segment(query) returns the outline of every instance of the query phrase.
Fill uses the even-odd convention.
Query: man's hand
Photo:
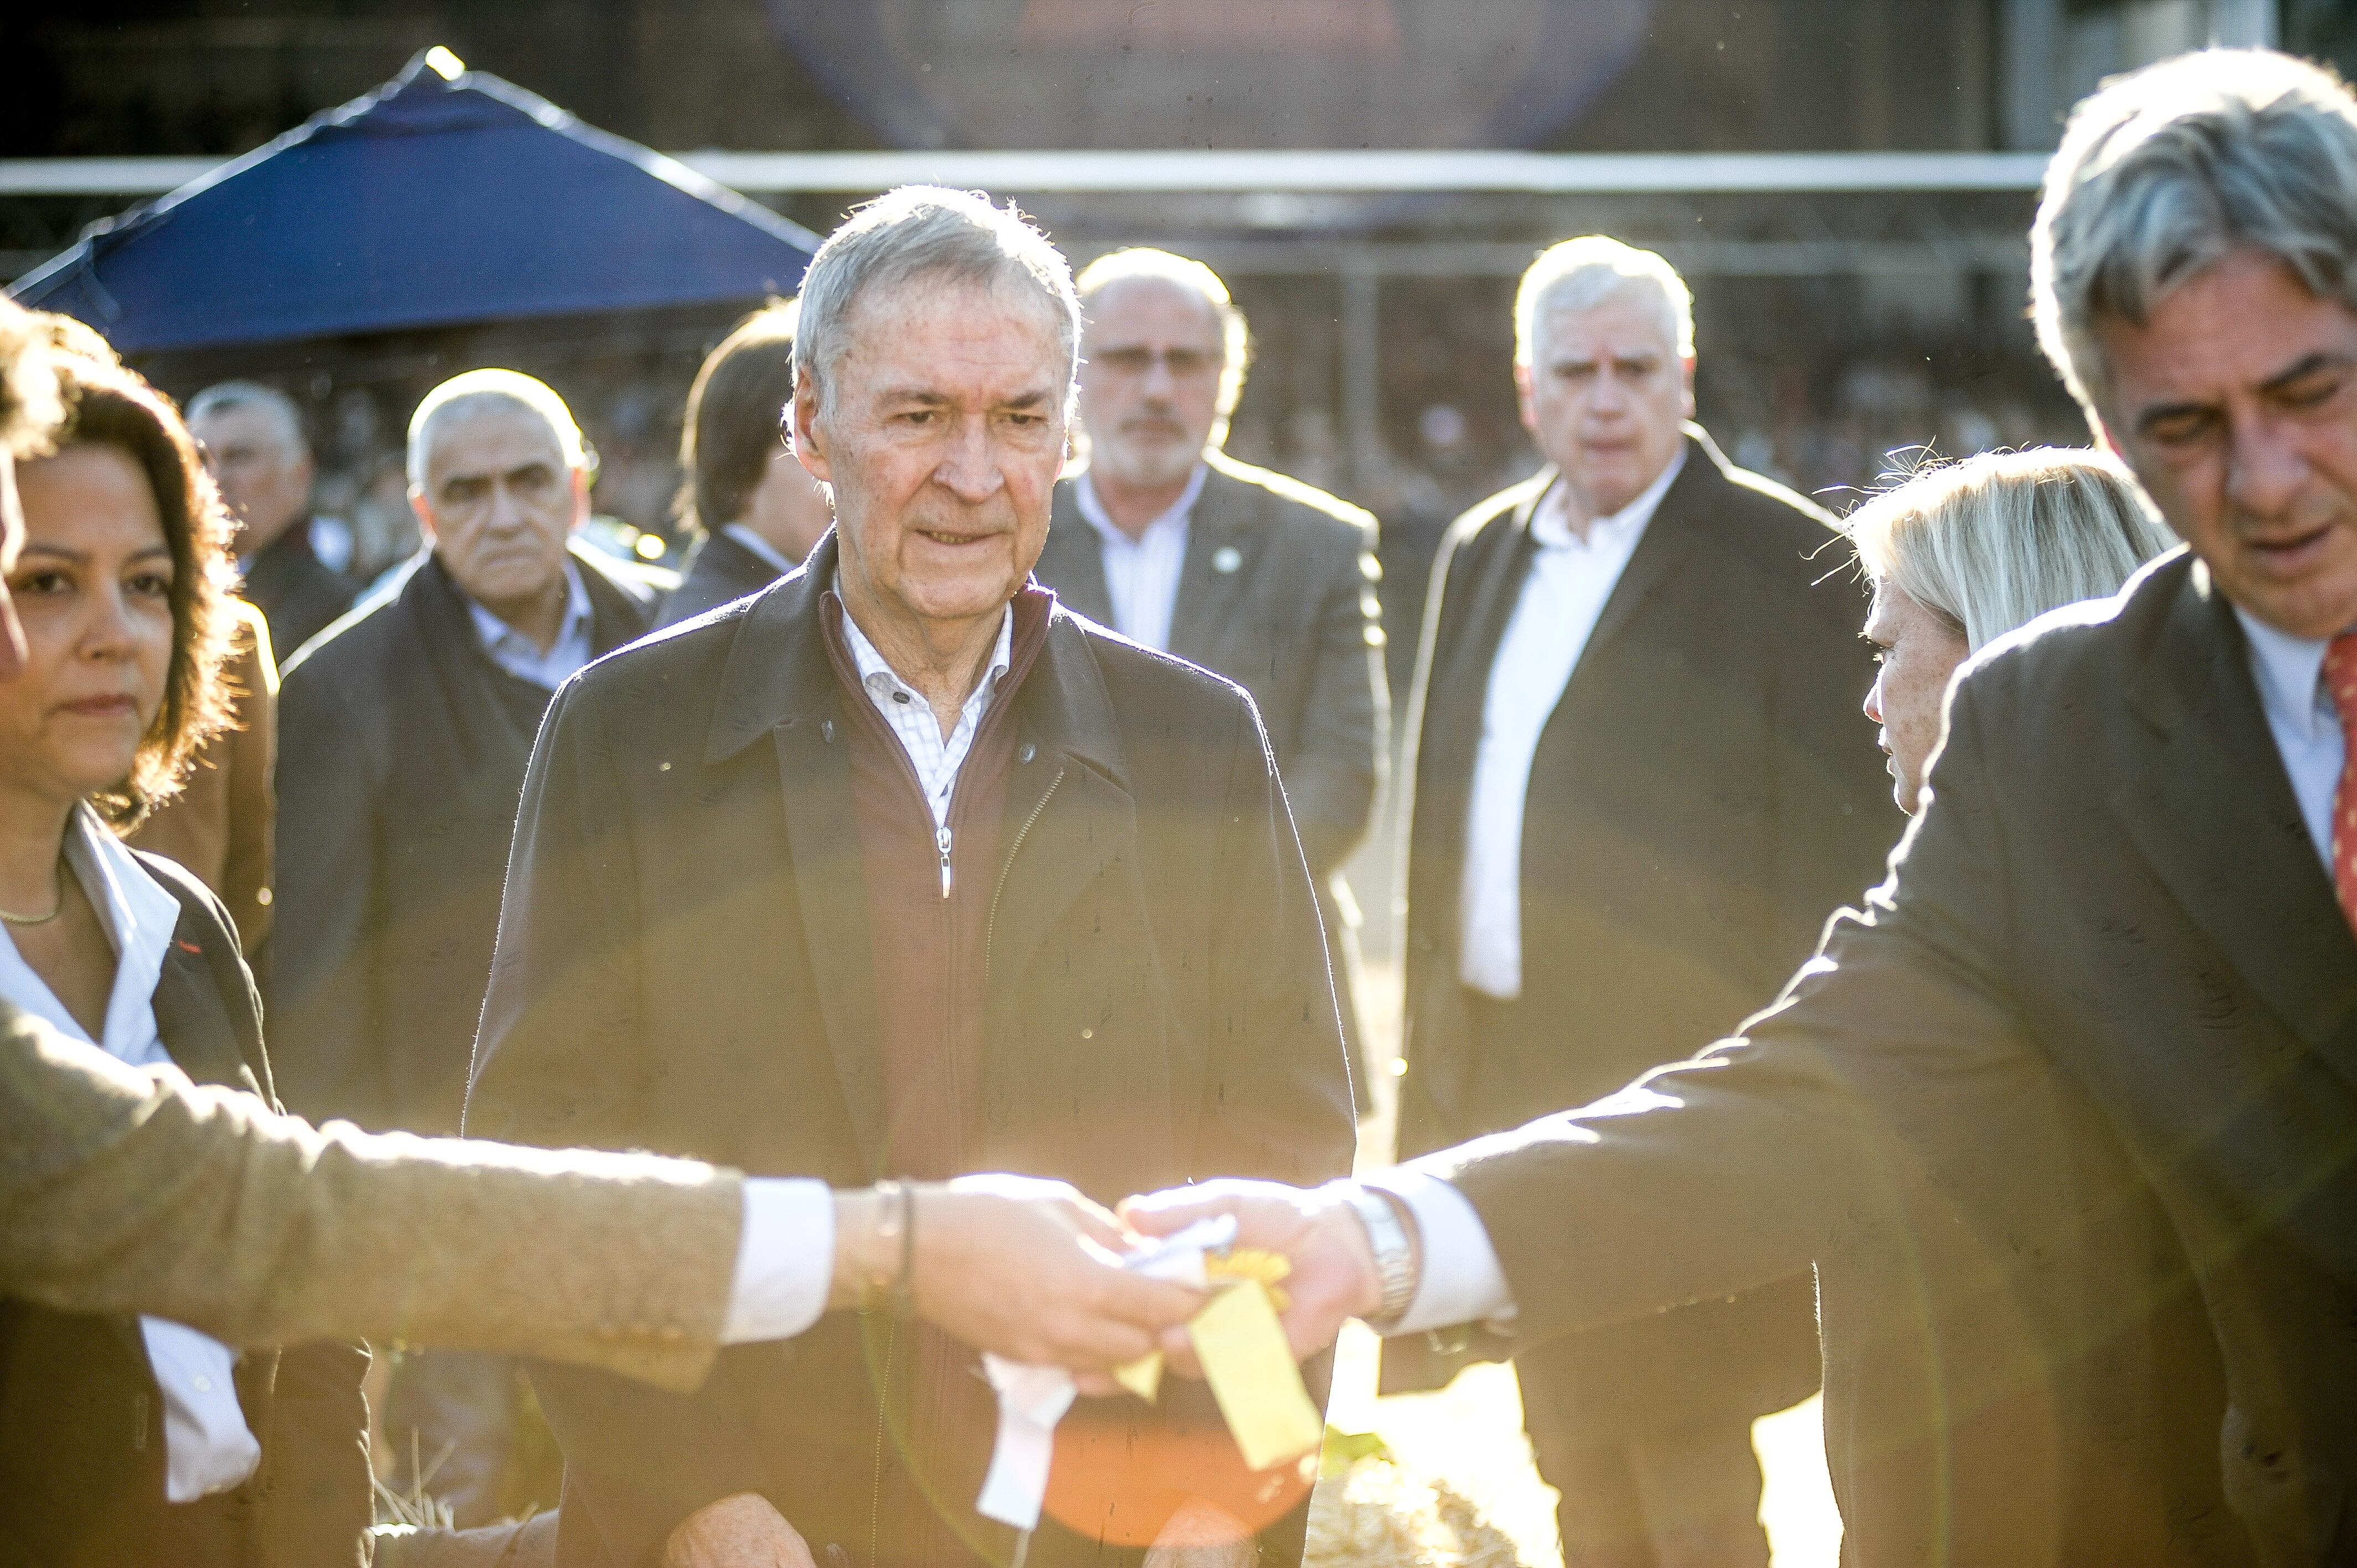
[[[1309,1190],[1263,1181],[1220,1180],[1126,1199],[1120,1217],[1137,1231],[1149,1236],[1168,1235],[1202,1219],[1231,1214],[1238,1220],[1237,1245],[1275,1251],[1289,1259],[1292,1272],[1282,1283],[1291,1301],[1281,1316],[1295,1358],[1305,1358],[1331,1345],[1346,1318],[1374,1316],[1383,1306],[1382,1281],[1367,1230],[1340,1184]],[[1183,1324],[1164,1332],[1162,1346],[1178,1369],[1200,1376]]]
[[[1149,1353],[1160,1330],[1184,1323],[1203,1303],[1201,1294],[1180,1284],[1132,1276],[1114,1259],[1139,1240],[1113,1216],[1062,1182],[993,1174],[916,1187],[912,1294],[919,1314],[969,1345],[1027,1363],[1060,1365],[1073,1371],[1084,1392],[1111,1392],[1108,1369]],[[872,1195],[838,1196],[838,1298],[846,1271],[853,1282],[897,1275],[898,1257],[878,1257]]]
[[[665,1541],[660,1568],[814,1568],[814,1562],[803,1539],[766,1498],[751,1491],[728,1496],[703,1507],[678,1523]]]

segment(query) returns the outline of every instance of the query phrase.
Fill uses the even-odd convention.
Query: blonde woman
[[[1965,659],[1992,640],[2064,604],[2112,596],[2145,563],[2177,543],[2151,511],[2123,465],[2104,452],[2051,447],[1985,455],[1932,468],[1859,507],[1843,523],[1876,590],[1865,634],[1881,669],[1865,703],[1866,715],[1878,725],[1900,809],[1913,815],[1944,729],[1943,699],[1951,679]]]

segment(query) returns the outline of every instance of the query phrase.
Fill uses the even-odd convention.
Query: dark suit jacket
[[[2204,570],[2180,551],[2150,566],[2115,600],[2060,611],[1979,656],[1956,691],[1932,791],[1863,913],[1843,912],[1779,1004],[1695,1060],[1653,1076],[1608,1120],[1598,1107],[1441,1161],[1482,1213],[1533,1332],[1599,1320],[1740,1285],[1813,1255],[1822,1279],[1829,1456],[1860,1562],[2141,1563],[2232,1556],[2218,1480],[2273,1563],[2347,1563],[2357,1538],[2357,945],[2304,828],[2251,680],[2242,630]],[[2232,1403],[2218,1427],[2210,1326]],[[2201,1296],[2185,1299],[2180,1242]]]
[[[353,606],[358,587],[319,561],[309,543],[309,518],[295,521],[275,540],[254,555],[246,571],[242,596],[262,611],[269,625],[272,648],[283,663],[290,663],[307,643]]]
[[[438,560],[424,554],[399,588],[346,621],[287,668],[281,693],[276,917],[267,967],[274,1053],[288,1105],[310,1118],[346,1117],[371,1129],[453,1133],[460,1117],[472,1041],[490,971],[506,854],[537,718],[509,700],[523,683],[499,669],[483,650],[464,598]],[[594,647],[602,654],[644,633],[656,596],[646,581],[578,543],[572,552],[595,608]]]
[[[678,586],[665,596],[654,628],[662,629],[765,588],[780,575],[770,564],[724,532],[707,533],[692,551]]]
[[[1810,952],[1825,915],[1872,882],[1902,824],[1860,704],[1874,673],[1858,636],[1867,607],[1828,518],[1790,492],[1732,467],[1691,426],[1684,460],[1608,601],[1548,724],[1533,768],[1522,844],[1523,1018],[1538,1022],[1519,1037],[1476,1037],[1458,976],[1461,886],[1469,795],[1491,670],[1535,551],[1529,519],[1555,476],[1551,468],[1483,503],[1450,527],[1436,565],[1410,714],[1406,1004],[1401,1152],[1411,1155],[1590,1100],[1735,1026]],[[1600,1428],[1760,1414],[1806,1396],[1817,1374],[1808,1280],[1802,1274],[1752,1302],[1715,1304],[1596,1336],[1587,1357],[1561,1358]]]
[[[1253,694],[1274,747],[1291,811],[1318,889],[1321,917],[1337,948],[1359,918],[1339,868],[1365,837],[1388,761],[1389,695],[1383,663],[1375,519],[1362,510],[1311,487],[1213,452],[1206,456],[1211,469],[1192,514],[1168,651],[1235,682]],[[1076,611],[1107,626],[1113,619],[1098,535],[1078,511],[1076,479],[1057,487],[1051,529],[1033,575]],[[1348,1036],[1356,1039],[1356,1023],[1347,985],[1339,985]]]
[[[888,1161],[877,991],[842,694],[822,637],[818,606],[836,557],[830,537],[802,569],[759,596],[602,661],[565,687],[544,727],[524,797],[468,1112],[469,1135],[697,1155],[759,1174],[800,1174],[856,1187]],[[1065,1177],[1103,1201],[1168,1182],[1241,1170],[1316,1181],[1347,1169],[1355,1140],[1348,1077],[1306,871],[1250,700],[1222,680],[1119,639],[1058,607],[1037,660],[1013,697],[1017,725],[986,952],[983,1138],[975,1166]],[[694,1509],[740,1488],[764,1491],[824,1556],[838,1542],[860,1563],[890,1562],[908,1525],[937,1505],[1003,1557],[1013,1537],[971,1513],[989,1443],[988,1396],[976,1380],[983,1425],[904,1461],[886,1433],[871,1380],[894,1379],[889,1321],[839,1314],[788,1345],[732,1349],[697,1396],[669,1398],[603,1375],[544,1367],[534,1378],[567,1458],[567,1552],[587,1533],[592,1560],[635,1564]],[[1135,1401],[1103,1404],[1119,1421],[1147,1416]],[[1059,1557],[1044,1530],[1031,1560]]]
[[[167,1509],[164,1406],[136,1318],[59,1313],[18,1298],[0,1298],[0,1563],[67,1568],[167,1560],[157,1530]],[[258,1471],[235,1491],[246,1510],[247,1559],[258,1564],[359,1563],[372,1508],[361,1384],[368,1359],[356,1346],[317,1343],[285,1352],[249,1350],[237,1363],[237,1393],[264,1453]],[[273,1081],[261,1038],[259,1007],[233,929],[218,900],[177,863],[143,853],[141,863],[183,906],[153,1000],[159,1034],[176,1064],[195,1081],[231,1085],[269,1100]]]

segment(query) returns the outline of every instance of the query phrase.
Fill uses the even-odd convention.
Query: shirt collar
[[[741,522],[731,522],[723,526],[721,532],[781,575],[790,574],[797,569],[796,564],[787,560],[782,553],[751,528]]]
[[[134,855],[85,803],[77,807],[66,829],[64,850],[67,865],[91,903],[116,954],[116,969],[101,1039],[91,1042],[135,1066],[156,1059],[152,1000],[179,916],[179,902],[142,867]],[[1,965],[10,1000],[79,1040],[90,1037],[10,944]]]
[[[1674,456],[1657,478],[1620,510],[1593,521],[1585,542],[1569,527],[1567,489],[1559,478],[1550,486],[1533,513],[1531,530],[1542,548],[1597,548],[1642,531],[1687,461],[1687,444],[1682,439]]]
[[[888,697],[894,691],[908,691],[921,701],[921,694],[901,678],[857,625],[846,607],[841,618],[846,642],[865,688]],[[1011,664],[1013,610],[1011,602],[1003,611],[994,652],[985,676],[966,701],[966,707],[988,702]],[[833,591],[840,597],[839,576]]]
[[[2319,737],[2320,726],[2336,725],[2341,719],[2321,679],[2327,640],[2297,638],[2264,621],[2236,605],[2235,611],[2250,646],[2263,703],[2272,717],[2309,741]]]
[[[464,596],[482,646],[495,655],[504,652],[534,660],[544,658],[544,651],[529,638],[474,600],[471,596]],[[552,652],[573,639],[588,637],[595,611],[578,568],[569,554],[564,564],[567,590],[566,604],[556,638],[550,647]]]
[[[1167,510],[1153,520],[1135,540],[1112,521],[1093,485],[1092,471],[1084,469],[1079,477],[1075,488],[1075,501],[1082,518],[1107,542],[1134,549],[1152,533],[1187,521],[1203,489],[1209,471],[1208,463],[1198,460],[1180,496]]]

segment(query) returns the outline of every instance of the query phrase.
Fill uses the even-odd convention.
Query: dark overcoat
[[[502,880],[520,793],[544,697],[528,693],[485,652],[464,597],[438,559],[421,554],[396,593],[376,597],[338,624],[287,668],[280,694],[275,918],[265,968],[274,1056],[288,1106],[311,1118],[345,1117],[371,1129],[454,1133],[462,1110],[470,1051],[490,965]],[[576,543],[572,552],[595,610],[593,646],[603,653],[644,633],[656,596],[647,579]]]
[[[1530,516],[1556,477],[1551,468],[1480,505],[1450,528],[1435,567],[1410,713],[1403,1155],[1410,1155],[1601,1097],[1652,1066],[1685,1056],[1759,1007],[1810,950],[1827,915],[1872,883],[1902,825],[1861,703],[1874,673],[1858,635],[1868,606],[1827,516],[1779,486],[1729,466],[1699,428],[1689,426],[1684,459],[1609,596],[1543,734],[1530,779],[1522,849],[1523,1017],[1546,1022],[1515,1039],[1477,1038],[1458,972],[1467,814],[1491,670],[1535,552]],[[1806,1271],[1746,1301],[1713,1303],[1593,1336],[1582,1351],[1550,1354],[1601,1438],[1633,1423],[1660,1430],[1782,1408],[1811,1391],[1817,1359]]]
[[[16,1298],[0,1298],[0,1563],[54,1568],[113,1568],[117,1563],[178,1561],[178,1539],[167,1523],[165,1407],[136,1316],[61,1313]],[[361,1380],[368,1357],[359,1347],[317,1341],[288,1349],[248,1348],[234,1373],[241,1406],[262,1447],[261,1466],[225,1500],[242,1518],[240,1563],[352,1565],[366,1562],[361,1538],[373,1517]],[[272,1102],[273,1080],[262,1037],[259,1003],[232,925],[216,897],[174,861],[134,851],[150,875],[178,899],[182,909],[152,999],[159,1036],[174,1064],[194,1082],[231,1085]],[[135,1205],[156,1195],[124,1191],[122,1202]]]
[[[812,1176],[855,1187],[901,1166],[889,1146],[875,972],[843,700],[821,631],[820,601],[836,566],[831,535],[802,568],[762,594],[597,662],[559,692],[526,786],[467,1119],[470,1135],[697,1155],[758,1174]],[[1037,660],[1016,692],[1014,751],[986,933],[980,1168],[1066,1178],[1100,1200],[1222,1173],[1318,1182],[1348,1170],[1354,1143],[1351,1090],[1308,875],[1251,700],[1220,678],[1113,637],[1057,607]],[[901,1446],[893,1367],[906,1367],[906,1337],[885,1320],[839,1313],[790,1343],[727,1350],[702,1392],[673,1397],[600,1373],[542,1367],[534,1380],[567,1457],[566,1559],[639,1563],[688,1512],[739,1489],[768,1495],[826,1560],[832,1544],[860,1563],[908,1562],[911,1529],[937,1512],[1003,1561],[1013,1535],[972,1512],[990,1438],[988,1399],[941,1444]],[[1093,1547],[1042,1530],[1032,1562],[1093,1561]],[[961,1374],[965,1405],[983,1385]]]
[[[1537,1123],[1477,1155],[1442,1161],[1480,1212],[1534,1333],[1740,1287],[1813,1256],[1822,1283],[1828,1454],[1853,1560],[1863,1564],[2131,1564],[2240,1561],[2230,1501],[2272,1565],[2348,1563],[2357,1540],[2357,941],[2307,832],[2257,696],[2239,622],[2204,569],[2181,551],[2151,565],[2115,599],[2061,609],[1978,655],[1955,689],[1931,795],[1862,912],[1844,911],[1777,1005],[1729,1039],[1606,1107]]]
[[[1351,953],[1361,912],[1340,870],[1367,834],[1389,762],[1390,707],[1378,587],[1377,526],[1372,515],[1319,489],[1215,453],[1193,511],[1168,640],[1168,652],[1226,677],[1251,693],[1269,736],[1336,960]],[[1034,575],[1073,609],[1104,625],[1113,621],[1099,536],[1078,510],[1076,478],[1057,486],[1051,528]],[[1357,1041],[1358,1026],[1344,961],[1336,972],[1347,1040]]]

